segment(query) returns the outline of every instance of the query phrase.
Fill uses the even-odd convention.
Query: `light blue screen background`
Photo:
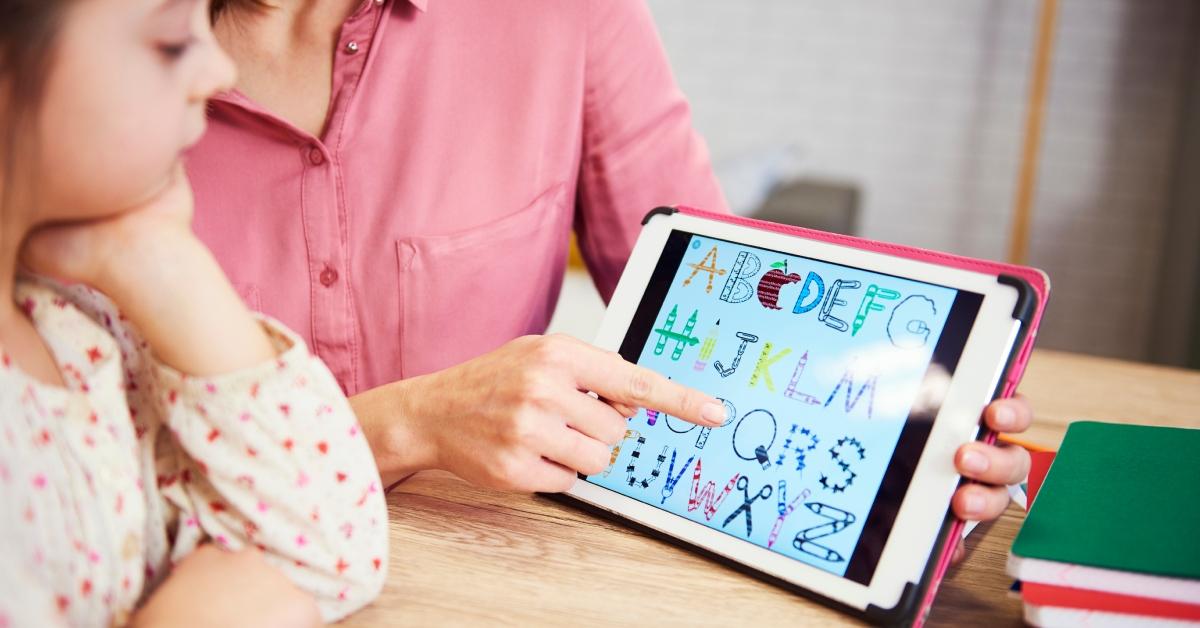
[[[663,331],[674,308],[675,320],[661,354],[654,353],[662,334],[651,331],[637,363],[725,400],[736,410],[729,423],[700,437],[705,430],[672,418],[643,411],[629,421],[629,435],[620,445],[616,462],[588,481],[765,547],[786,505],[794,505],[778,529],[772,550],[841,576],[845,572],[909,411],[919,394],[933,352],[956,295],[956,290],[693,235],[653,326]],[[843,289],[837,297],[848,303],[831,308],[830,314],[851,326],[870,284],[895,292],[895,298],[875,298],[882,311],[869,311],[856,333],[838,331],[818,318],[821,306],[800,314],[792,312],[804,282],[789,283],[779,289],[778,310],[765,308],[756,294],[740,304],[720,299],[742,251],[758,257],[760,270],[744,279],[754,288],[773,265],[804,278],[811,270],[822,278],[827,293],[836,279],[861,282],[857,289]],[[696,464],[702,465],[700,488],[712,481],[717,498],[735,475],[746,478],[748,496],[764,495],[750,503],[751,531],[748,537],[745,510],[726,522],[747,500],[736,484],[708,520],[703,505],[689,511]],[[717,372],[716,361],[728,371],[741,343],[737,331],[756,335],[759,341],[748,343],[736,369],[726,377]],[[852,373],[851,402],[873,375],[878,377],[847,413],[845,375]],[[767,342],[771,344],[768,360],[786,351],[750,384]],[[786,393],[803,354],[808,355],[790,398]],[[726,271],[712,274],[712,290],[708,291],[709,269],[695,271],[690,263]],[[768,465],[765,470],[754,450],[764,446]],[[716,339],[706,360],[700,360],[706,340]],[[656,478],[651,475],[665,446],[665,459]],[[697,319],[687,335],[682,334],[693,311]],[[798,535],[806,552],[794,547]]]

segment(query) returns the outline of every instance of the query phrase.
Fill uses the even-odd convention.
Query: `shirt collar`
[[[214,101],[237,102],[246,108],[257,109],[253,102],[243,96],[236,89],[232,89],[225,92],[219,93],[213,96],[209,101]],[[428,0],[406,0],[416,8],[422,12],[427,12]]]

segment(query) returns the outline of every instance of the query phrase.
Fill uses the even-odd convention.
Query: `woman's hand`
[[[176,564],[170,574],[133,618],[132,625],[137,628],[156,626],[182,627],[221,626],[287,627],[316,626],[322,623],[314,598],[294,585],[282,572],[268,564],[257,549],[228,552],[205,544]]]
[[[617,355],[564,335],[521,337],[492,352],[443,371],[403,381],[359,395],[351,400],[370,440],[386,483],[423,468],[443,468],[475,484],[495,488],[530,491],[564,491],[572,485],[578,472],[592,475],[608,467],[611,447],[624,437],[628,420],[639,407],[649,407],[693,423],[714,427],[725,421],[725,406],[713,397],[672,382],[654,372],[629,363]],[[595,390],[600,400],[586,393]]]
[[[1022,482],[1028,474],[1030,466],[1030,456],[1024,448],[1012,445],[988,445],[981,442],[971,442],[960,447],[955,458],[956,467],[961,476],[980,482],[962,486],[955,493],[952,504],[955,515],[964,520],[986,521],[998,518],[1006,509],[1010,499],[1005,485]],[[991,430],[1002,433],[1021,433],[1030,426],[1033,414],[1030,405],[1024,397],[996,400],[986,408],[984,415],[985,424]],[[959,543],[955,549],[954,562],[961,560],[964,555],[963,543]]]

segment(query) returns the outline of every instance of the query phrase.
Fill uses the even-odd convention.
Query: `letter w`
[[[703,506],[703,512],[707,520],[711,520],[722,503],[733,489],[741,474],[735,473],[718,496],[716,492],[715,483],[710,480],[701,488],[701,467],[702,460],[697,459],[693,475],[693,482],[688,504],[688,511],[691,512]]]

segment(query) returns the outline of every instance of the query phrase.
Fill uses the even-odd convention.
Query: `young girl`
[[[0,626],[98,625],[134,623],[177,625],[281,625],[336,619],[367,603],[380,589],[386,568],[386,514],[377,470],[358,424],[330,373],[289,330],[248,313],[213,258],[190,232],[191,193],[180,166],[183,152],[202,134],[206,97],[232,83],[233,66],[213,42],[205,0],[0,0],[0,295],[0,345]]]

